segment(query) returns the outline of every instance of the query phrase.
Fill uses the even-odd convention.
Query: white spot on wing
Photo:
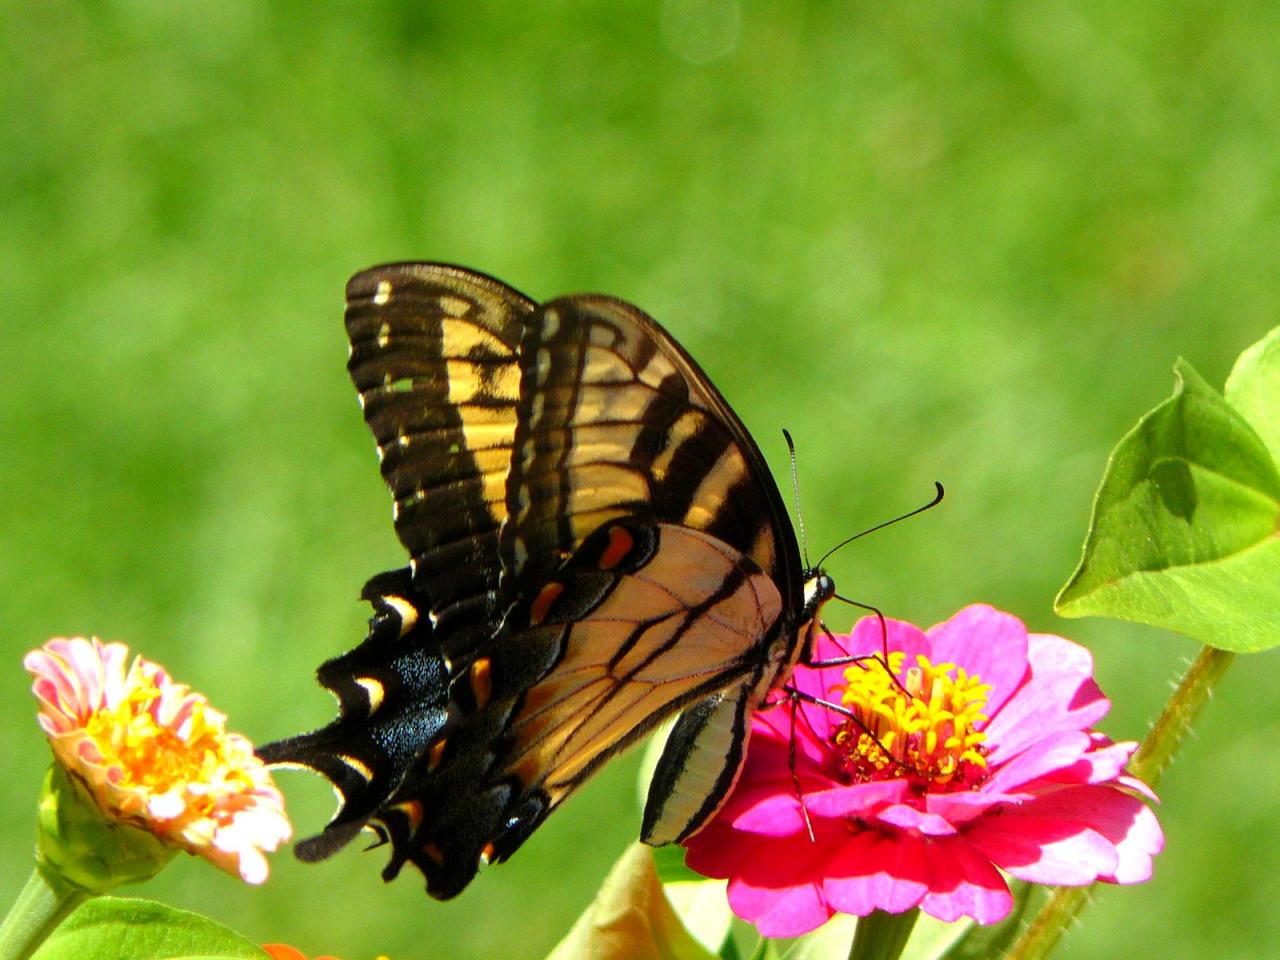
[[[392,291],[392,284],[388,280],[383,280],[378,283],[373,299],[373,304],[381,306],[388,302]]]

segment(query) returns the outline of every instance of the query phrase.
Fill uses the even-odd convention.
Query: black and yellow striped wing
[[[428,608],[456,642],[475,633],[463,627],[478,623],[486,630],[498,606],[498,534],[507,518],[507,487],[520,398],[519,350],[523,329],[537,305],[498,280],[464,269],[432,264],[405,264],[370,270],[354,276],[347,286],[346,326],[352,349],[348,368],[359,395],[363,414],[375,438],[383,476],[393,494],[395,530],[411,556],[414,587],[430,602]]]
[[[407,860],[422,868],[433,896],[450,897],[466,886],[480,862],[505,859],[591,772],[664,719],[683,714],[654,779],[642,835],[652,843],[682,839],[710,816],[737,776],[751,710],[786,676],[800,652],[809,615],[796,541],[775,484],[755,443],[702,371],[659,325],[634,306],[602,295],[569,296],[538,305],[490,277],[442,264],[398,264],[359,273],[348,285],[347,325],[353,346],[350,367],[394,497],[397,534],[411,554],[410,568],[374,577],[364,591],[376,611],[365,643],[321,668],[320,680],[340,698],[340,717],[326,728],[262,748],[264,759],[308,766],[330,777],[343,805],[323,834],[299,845],[304,858],[325,857],[366,825],[394,844],[388,878]]]

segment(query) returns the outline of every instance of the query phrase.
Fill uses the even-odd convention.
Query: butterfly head
[[[799,622],[806,623],[816,618],[821,607],[835,595],[836,589],[833,579],[821,568],[814,568],[807,572],[804,583],[804,601],[803,610]]]

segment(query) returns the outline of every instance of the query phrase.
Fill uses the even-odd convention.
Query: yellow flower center
[[[191,784],[226,785],[235,782],[250,789],[252,782],[246,771],[229,757],[222,716],[217,711],[209,712],[207,703],[199,698],[191,698],[183,721],[176,729],[158,721],[151,708],[161,694],[155,686],[141,683],[134,686],[113,709],[101,709],[88,718],[84,729],[103,755],[104,763],[117,771],[117,786],[126,789],[141,789],[152,796],[178,791],[184,792],[188,816],[197,812],[190,807],[212,806],[217,798],[209,793],[206,804],[191,796],[189,788]]]
[[[988,718],[982,711],[991,687],[952,663],[934,664],[926,657],[918,654],[916,665],[903,672],[904,652],[890,652],[888,670],[880,660],[855,664],[845,671],[846,686],[840,700],[857,718],[847,719],[834,736],[834,745],[855,782],[905,778],[921,789],[966,789],[979,783],[986,773],[984,734],[979,728]]]

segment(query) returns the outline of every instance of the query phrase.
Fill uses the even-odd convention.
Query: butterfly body
[[[298,845],[304,860],[326,857],[366,826],[393,844],[388,879],[408,860],[422,869],[433,897],[450,898],[468,884],[479,863],[504,860],[595,769],[667,718],[680,715],[651,786],[641,837],[654,844],[681,840],[707,821],[737,778],[752,711],[764,705],[807,649],[818,607],[835,589],[822,571],[805,571],[779,492],[756,445],[704,373],[657,323],[629,303],[593,294],[536,303],[494,279],[457,266],[410,263],[377,267],[355,276],[348,286],[349,367],[393,497],[396,532],[412,558],[409,567],[372,578],[362,594],[375,607],[368,638],[353,651],[323,665],[318,676],[339,698],[340,717],[325,728],[262,748],[265,760],[311,766],[333,781],[343,805],[322,834]]]

